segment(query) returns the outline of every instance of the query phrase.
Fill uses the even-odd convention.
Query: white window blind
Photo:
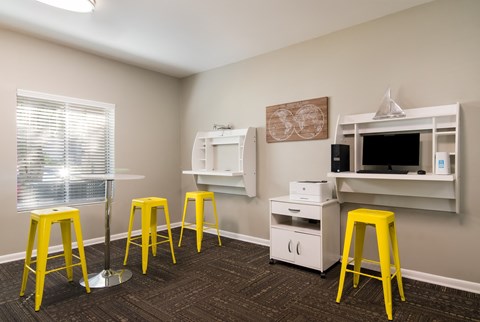
[[[102,202],[105,200],[105,182],[75,179],[75,175],[86,174],[109,174],[114,172],[114,105],[22,90],[17,90],[17,97],[17,211],[26,211],[56,205]]]

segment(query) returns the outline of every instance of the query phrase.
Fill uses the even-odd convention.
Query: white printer
[[[328,200],[332,199],[332,188],[330,184],[326,181],[295,181],[290,183],[290,199],[295,200],[317,202],[324,202]]]

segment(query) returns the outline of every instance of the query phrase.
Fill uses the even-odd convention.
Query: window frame
[[[91,204],[105,202],[105,194],[106,186],[104,181],[79,179],[74,175],[93,174],[113,174],[115,167],[115,108],[114,104],[50,94],[26,90],[17,89],[16,115],[17,137],[17,212],[21,212],[61,205],[70,205]],[[33,154],[32,146],[41,151],[40,154]],[[36,135],[32,134],[33,130],[37,130]],[[34,113],[41,113],[40,117]]]

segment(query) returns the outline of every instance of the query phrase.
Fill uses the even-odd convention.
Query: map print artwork
[[[266,138],[268,143],[291,141],[328,139],[328,97],[324,97],[314,99],[295,102],[266,107]]]

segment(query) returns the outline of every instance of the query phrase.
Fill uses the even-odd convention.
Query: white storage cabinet
[[[270,262],[273,264],[277,260],[290,263],[320,271],[322,279],[325,275],[325,271],[340,260],[340,224],[339,205],[337,200],[330,200],[322,203],[318,202],[313,202],[292,200],[287,196],[270,199]]]

